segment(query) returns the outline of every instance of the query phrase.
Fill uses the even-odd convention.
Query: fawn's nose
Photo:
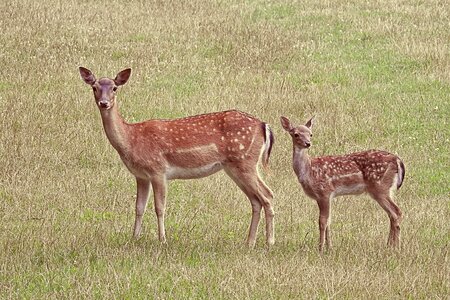
[[[311,146],[311,142],[307,141],[305,143],[305,147],[308,148]]]

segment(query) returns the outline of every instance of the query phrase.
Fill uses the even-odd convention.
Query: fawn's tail
[[[398,175],[397,185],[397,189],[399,189],[401,187],[404,180],[405,174],[405,168],[404,164],[400,158],[398,158],[397,161],[398,170],[397,177]]]

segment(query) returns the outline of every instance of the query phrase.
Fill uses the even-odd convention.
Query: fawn
[[[79,67],[80,74],[85,83],[92,87],[96,103],[99,109],[106,135],[111,144],[115,148],[126,167],[137,179],[136,214],[134,228],[134,237],[138,237],[141,231],[142,219],[145,211],[151,184],[154,195],[154,205],[158,223],[158,235],[161,242],[166,242],[164,220],[167,186],[169,181],[175,179],[192,179],[208,176],[223,169],[249,198],[252,208],[252,217],[247,242],[250,247],[254,246],[262,206],[264,209],[266,220],[266,237],[268,246],[274,244],[274,231],[273,224],[274,212],[271,202],[274,195],[258,174],[257,167],[260,161],[266,167],[274,140],[272,131],[267,124],[248,114],[235,110],[212,113],[171,120],[149,120],[139,123],[131,124],[124,121],[119,112],[116,97],[116,90],[128,81],[132,69],[126,69],[118,73],[114,79],[104,78],[97,79],[89,69]]]
[[[330,211],[330,201],[336,196],[367,193],[386,211],[390,219],[390,232],[387,245],[399,246],[400,224],[402,217],[401,211],[392,199],[394,190],[399,189],[404,181],[405,169],[403,162],[398,156],[384,151],[372,150],[360,152],[339,156],[325,156],[310,158],[306,151],[311,145],[313,117],[304,125],[294,127],[288,118],[281,116],[282,127],[291,135],[293,143],[293,168],[306,195],[316,200],[320,210],[319,221],[320,238],[318,251],[323,252],[323,246],[326,242],[327,249],[331,247],[329,219]]]

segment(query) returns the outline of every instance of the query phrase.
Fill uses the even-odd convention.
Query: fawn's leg
[[[400,209],[391,198],[390,196],[385,193],[371,193],[371,195],[387,213],[389,217],[390,221],[390,231],[388,239],[388,245],[395,247],[398,247],[400,243],[400,225],[402,214]]]
[[[318,202],[319,210],[319,230],[320,234],[319,243],[319,251],[322,255],[323,251],[323,246],[326,241],[327,247],[330,247],[328,227],[328,223],[330,212],[330,199],[327,197],[321,199],[316,202]]]

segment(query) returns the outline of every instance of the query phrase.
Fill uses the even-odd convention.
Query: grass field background
[[[65,298],[134,299],[144,298],[261,299],[345,299],[349,298],[414,299],[448,299],[450,284],[449,118],[450,110],[450,6],[444,1],[312,1],[104,1],[0,1],[0,298],[47,299]],[[118,100],[123,117],[131,123],[151,118],[171,118],[235,108],[250,113],[271,124],[276,138],[269,170],[263,177],[274,192],[276,245],[267,251],[261,225],[255,250],[248,250],[244,245],[252,210],[243,193],[222,173],[196,181],[171,181],[168,197],[166,221],[168,244],[162,247],[157,240],[156,220],[151,199],[144,220],[143,237],[136,241],[131,238],[134,215],[135,181],[105,137],[91,89],[80,80],[78,65],[91,69],[96,75],[112,77],[126,67],[134,68],[130,82],[119,91]],[[406,164],[406,179],[396,198],[404,214],[401,250],[386,249],[389,223],[386,213],[368,196],[338,198],[332,205],[333,250],[320,257],[318,253],[318,205],[303,194],[291,168],[292,142],[278,122],[281,114],[299,123],[316,116],[311,155],[338,154],[372,148],[388,150],[401,156]]]

